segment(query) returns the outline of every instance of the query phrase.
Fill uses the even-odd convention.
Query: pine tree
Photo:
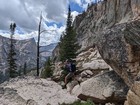
[[[78,48],[78,44],[76,44],[77,40],[76,42],[76,33],[72,25],[72,21],[71,10],[70,5],[68,9],[68,14],[66,27],[65,32],[63,32],[62,36],[61,36],[59,45],[60,47],[60,60],[63,61],[67,59],[74,58],[76,58],[76,52]]]
[[[26,75],[27,74],[27,70],[25,69],[27,69],[27,65],[26,62],[24,63],[23,74]]]
[[[17,60],[15,57],[16,53],[15,50],[14,46],[15,48],[14,43],[15,45],[15,40],[13,39],[14,31],[15,33],[16,24],[14,23],[10,25],[11,36],[10,37],[10,48],[7,60],[8,61],[8,65],[9,67],[8,68],[9,72],[9,76],[12,78],[16,77],[18,74],[16,70],[17,70],[16,60]]]
[[[51,67],[51,61],[50,56],[44,66],[44,70],[41,74],[41,77],[44,78],[51,77],[53,75],[53,71]]]
[[[22,68],[22,66],[20,66],[18,72],[18,76],[21,76]]]

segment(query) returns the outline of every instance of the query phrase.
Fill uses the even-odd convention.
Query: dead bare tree
[[[40,44],[38,43],[40,43],[40,39],[41,29],[42,18],[42,14],[41,12],[40,18],[38,30],[38,36],[37,49],[37,76],[39,76],[39,64],[40,58],[39,60],[40,55],[39,52],[40,52],[39,48]]]
[[[41,30],[42,18],[42,13],[41,13],[39,22],[38,31],[38,35],[37,48],[37,76],[39,76],[39,68],[40,64],[39,66],[40,62],[40,37],[43,32],[47,32],[48,34],[48,30],[43,30]],[[50,31],[56,31],[54,30],[49,30]]]

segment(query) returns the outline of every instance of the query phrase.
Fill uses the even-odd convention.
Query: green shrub
[[[27,73],[27,63],[26,62],[24,63],[23,74],[26,75]]]
[[[70,104],[66,104],[64,103],[59,105],[96,105],[90,100],[85,101],[87,102],[75,101],[74,103]]]
[[[53,75],[53,71],[51,67],[51,61],[49,57],[48,59],[44,66],[44,70],[42,71],[41,76],[43,78],[47,78],[52,76]]]
[[[64,68],[66,67],[61,67],[61,70],[63,70],[61,73],[60,81],[64,81],[65,77],[68,73],[68,71]]]

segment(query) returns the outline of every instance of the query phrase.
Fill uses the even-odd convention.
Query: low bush
[[[71,104],[66,104],[64,103],[59,105],[95,105],[91,100],[87,100],[86,102],[77,101]]]
[[[47,78],[52,76],[53,75],[53,71],[51,67],[51,61],[49,57],[47,61],[45,64],[44,69],[41,74],[42,79],[43,78]]]

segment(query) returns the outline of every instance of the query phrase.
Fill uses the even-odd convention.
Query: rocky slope
[[[76,96],[72,95],[71,95],[65,90],[63,90],[61,86],[54,82],[49,80],[36,78],[34,77],[21,77],[13,79],[12,79],[9,81],[5,82],[0,85],[0,105],[58,105],[64,103],[72,103],[79,99]]]
[[[97,49],[98,48],[91,48],[87,50],[83,52],[82,52],[77,56],[76,60],[77,68],[78,72],[80,72],[81,81],[83,81],[87,79],[87,77],[90,77],[95,75],[101,72],[102,71],[108,71],[113,69],[101,58],[101,57]],[[63,74],[61,74],[63,70],[61,68],[63,64],[62,63],[62,62],[55,62],[54,76],[57,77],[59,77]],[[53,57],[58,56],[57,55],[59,51],[57,51],[57,53],[56,51]],[[57,59],[54,60],[56,61],[59,59],[56,57]],[[55,50],[59,50],[57,47]]]
[[[91,78],[86,81],[81,83],[81,85],[79,85],[75,86],[73,90],[72,89],[72,93],[77,95],[80,99],[85,100],[89,99],[89,98],[93,100],[93,102],[98,104],[100,103],[104,104],[108,102],[113,103],[116,105],[122,105],[122,104],[126,99],[126,95],[128,91],[128,87],[127,86],[121,78],[113,71],[109,72],[102,73]]]
[[[88,8],[87,12],[84,13],[76,17],[74,25],[79,28],[76,28],[76,29],[79,45],[81,45],[81,47],[80,51],[82,51],[88,48],[95,46],[97,46],[100,53],[103,59],[124,79],[130,87],[131,83],[134,79],[138,73],[138,68],[136,68],[138,59],[138,44],[139,36],[138,36],[140,32],[139,29],[139,25],[140,5],[140,1],[138,0],[123,0],[125,1],[119,0],[104,0],[104,1],[97,4],[93,4]],[[129,73],[133,76],[128,77]],[[125,70],[122,70],[123,66]],[[128,74],[127,72],[128,70],[129,72]],[[130,79],[133,78],[132,80]]]
[[[136,88],[139,86],[139,82],[140,72],[140,68],[139,64],[140,60],[139,56],[140,50],[139,46],[140,44],[139,39],[140,41],[140,0],[102,0],[104,1],[97,3],[99,4],[91,4],[87,10],[83,13],[77,16],[75,20],[74,21],[74,26],[76,30],[78,43],[81,47],[78,51],[79,54],[76,59],[77,63],[78,70],[83,71],[85,72],[82,74],[87,76],[89,74],[85,71],[88,70],[93,71],[89,73],[91,77],[95,75],[92,74],[96,74],[97,70],[100,71],[105,70],[109,70],[112,68],[125,82],[130,89],[128,93],[126,105],[139,105],[138,102],[135,102],[131,100],[136,100],[136,101],[140,99],[140,94],[136,91],[139,91],[139,88]],[[59,52],[59,47],[57,47],[54,52],[55,56],[59,55],[58,50]],[[57,68],[55,74],[61,74]],[[62,65],[60,63],[55,66],[57,67]],[[85,80],[89,81],[86,78],[83,82],[83,85]],[[115,77],[110,77],[113,78]],[[102,81],[101,79],[100,82]]]
[[[75,21],[74,26],[78,35],[78,37],[77,35],[79,45],[81,45],[81,50],[80,48],[79,52],[83,52],[84,51],[88,48],[93,48],[96,46],[102,58],[106,63],[110,65],[113,70],[122,78],[129,87],[133,87],[135,88],[129,88],[131,89],[128,94],[128,100],[125,105],[139,105],[138,102],[133,102],[140,99],[140,94],[136,92],[140,89],[135,87],[140,86],[139,85],[139,82],[135,82],[135,81],[139,81],[139,74],[140,68],[139,63],[140,61],[139,56],[140,50],[139,46],[140,34],[140,0],[105,0],[97,4],[92,4],[87,10],[87,11],[80,15],[76,17]]]

